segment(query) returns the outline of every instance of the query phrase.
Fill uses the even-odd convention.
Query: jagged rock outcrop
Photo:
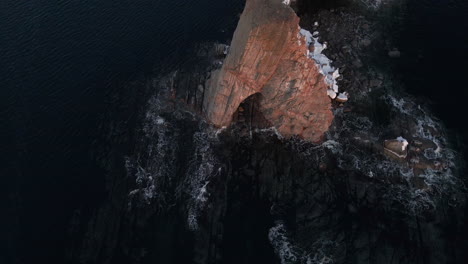
[[[207,82],[203,105],[204,113],[208,120],[217,126],[227,126],[231,123],[233,115],[242,101],[253,94],[260,93],[260,108],[265,118],[285,137],[296,135],[313,142],[319,142],[329,127],[333,119],[331,108],[331,102],[327,94],[327,86],[314,61],[307,56],[308,48],[306,41],[300,33],[299,20],[292,8],[278,0],[248,0],[234,35],[230,51],[221,69],[214,71],[211,77]]]

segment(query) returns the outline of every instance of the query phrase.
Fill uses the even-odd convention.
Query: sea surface
[[[0,2],[0,234],[0,263],[62,263],[66,233],[73,214],[77,209],[96,206],[104,195],[106,172],[92,155],[100,132],[101,116],[109,110],[104,102],[121,87],[142,75],[148,75],[173,67],[190,56],[186,49],[192,44],[204,41],[225,40],[232,35],[231,25],[237,20],[243,0],[141,0],[137,1],[121,0],[44,1],[4,0]],[[397,73],[410,93],[426,96],[436,113],[453,133],[453,142],[467,142],[468,127],[464,116],[468,94],[464,65],[467,60],[467,3],[462,0],[407,0],[406,14],[399,14],[402,20],[397,47],[402,52]]]
[[[466,153],[466,144],[468,137],[468,125],[462,121],[463,113],[466,113],[466,98],[468,98],[467,80],[465,64],[468,59],[467,49],[468,45],[468,1],[460,0],[408,0],[406,6],[406,13],[402,15],[402,27],[396,36],[402,56],[398,63],[399,67],[396,73],[402,77],[403,84],[410,93],[422,96],[431,104],[434,111],[452,133],[452,141],[465,142],[463,148]]]
[[[101,116],[107,111],[104,103],[118,89],[143,74],[148,74],[171,66],[161,62],[171,61],[173,66],[188,56],[186,48],[196,42],[227,39],[233,32],[227,32],[227,27],[235,22],[243,4],[241,0],[174,0],[170,1],[164,0],[87,0],[79,1],[67,0],[47,1],[5,0],[0,2],[0,173],[0,237],[0,263],[40,263],[44,261],[62,263],[64,237],[74,209],[96,205],[103,194],[105,173],[92,156],[98,135]]]

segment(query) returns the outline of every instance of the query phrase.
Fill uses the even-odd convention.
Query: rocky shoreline
[[[126,177],[115,180],[116,220],[106,236],[101,234],[94,236],[91,229],[87,245],[87,253],[94,253],[89,259],[102,260],[93,248],[102,247],[107,263],[121,255],[133,263],[146,263],[156,260],[165,263],[379,263],[419,263],[460,263],[460,252],[452,252],[454,241],[463,241],[450,226],[463,224],[462,216],[454,209],[463,204],[463,189],[457,177],[457,156],[448,143],[443,125],[430,115],[427,109],[398,87],[389,67],[381,67],[395,58],[396,52],[384,34],[379,20],[374,20],[367,10],[344,7],[312,13],[299,11],[300,3],[289,2],[300,16],[300,26],[310,32],[319,31],[319,41],[328,43],[325,55],[332,59],[332,66],[340,69],[339,90],[350,94],[346,102],[331,101],[326,92],[329,87],[322,85],[323,93],[319,98],[326,100],[335,117],[319,142],[314,143],[279,128],[265,112],[265,103],[258,93],[244,94],[231,110],[227,128],[218,128],[211,125],[206,115],[207,99],[217,95],[206,96],[213,76],[219,76],[233,47],[226,44],[204,43],[193,47],[193,58],[170,74],[153,78],[145,85],[156,92],[148,100],[136,138],[136,148],[125,160]],[[92,223],[97,226],[105,222],[112,209],[106,208]],[[106,239],[115,235],[123,237],[110,248],[104,246]],[[452,241],[443,236],[457,238]]]
[[[335,114],[335,127],[330,130],[330,134],[339,133],[347,123],[351,123],[355,120],[362,124],[353,124],[355,135],[346,135],[350,138],[344,141],[364,148],[373,149],[373,153],[382,153],[391,159],[395,159],[408,168],[412,168],[412,181],[418,182],[414,187],[419,188],[430,189],[431,182],[425,182],[424,176],[431,177],[433,172],[450,178],[456,162],[454,153],[448,144],[447,135],[442,124],[433,117],[428,109],[415,98],[402,91],[392,73],[392,64],[395,59],[396,49],[391,46],[392,41],[391,36],[382,32],[383,28],[380,21],[368,14],[364,14],[345,8],[340,8],[335,10],[323,10],[316,14],[313,24],[311,18],[307,17],[303,19],[304,26],[322,32],[323,38],[329,40],[329,53],[335,64],[341,69],[340,74],[346,76],[339,82],[341,88],[349,93],[351,98],[347,105],[336,105]],[[365,131],[359,132],[354,128],[364,125]],[[342,136],[333,136],[331,140],[343,140]],[[390,66],[382,68],[382,64]],[[399,137],[403,140],[393,140]],[[352,131],[353,126],[347,130]]]
[[[363,14],[351,9],[342,8],[334,10],[322,10],[311,18],[301,17],[301,27],[313,31],[319,31],[322,41],[328,41],[328,49],[324,51],[333,61],[333,66],[340,68],[339,89],[348,92],[350,99],[345,103],[334,102],[334,120],[321,145],[310,144],[299,139],[285,140],[277,129],[267,129],[271,125],[261,114],[262,110],[259,101],[254,99],[244,102],[235,114],[234,124],[229,128],[219,132],[222,139],[216,145],[229,155],[219,153],[215,155],[227,161],[235,158],[237,152],[257,153],[245,164],[255,164],[260,161],[261,165],[242,167],[238,174],[250,177],[257,175],[259,181],[246,189],[252,191],[257,188],[263,190],[257,199],[268,199],[272,207],[296,208],[296,220],[292,222],[287,213],[272,214],[272,221],[276,218],[287,232],[288,245],[296,249],[274,248],[286,263],[298,263],[320,258],[310,253],[320,251],[323,258],[338,263],[344,262],[347,257],[341,253],[345,243],[339,239],[332,242],[328,236],[332,233],[339,237],[340,231],[323,225],[322,221],[305,220],[316,214],[323,214],[316,203],[305,202],[315,198],[321,200],[332,195],[345,200],[351,199],[338,218],[346,219],[348,213],[354,214],[366,208],[367,214],[375,216],[397,210],[401,216],[401,227],[414,225],[413,217],[423,215],[429,218],[417,218],[419,227],[413,230],[419,233],[421,228],[429,228],[435,220],[441,224],[445,221],[439,214],[439,208],[463,203],[459,194],[462,190],[456,177],[456,162],[454,152],[449,148],[443,126],[433,118],[425,108],[394,85],[399,82],[393,78],[389,68],[372,63],[375,58],[385,57],[389,64],[395,59],[395,51],[391,46],[391,39],[384,38],[378,21],[371,20]],[[277,158],[257,158],[266,154],[261,151],[246,147],[259,140],[279,145],[294,159],[300,160],[302,165],[296,164],[296,173],[288,172],[286,177],[276,176],[286,165],[273,165],[285,157],[276,152]],[[316,187],[323,186],[325,180],[338,187],[344,181],[348,186],[343,194],[332,189],[317,193]],[[369,248],[355,256],[361,258],[370,254],[373,260],[385,258],[379,250]],[[300,190],[294,182],[309,182],[310,173],[325,178]],[[311,226],[322,233],[309,249],[303,245],[311,243],[307,229]],[[220,192],[219,187],[207,186],[213,195]],[[386,233],[386,228],[376,227],[371,233]],[[394,221],[392,215],[382,218],[382,223]],[[394,250],[401,251],[401,257],[405,258],[404,250],[395,245]],[[407,258],[427,258],[422,255],[411,256],[407,254]],[[201,223],[198,232],[203,233],[205,223]],[[286,244],[271,240],[273,246]],[[238,169],[232,168],[229,174],[235,175]],[[232,198],[226,196],[222,199],[228,203]],[[208,199],[208,203],[219,204],[214,200]],[[380,208],[373,208],[372,204],[378,204]],[[273,235],[273,239],[286,238]],[[216,60],[213,65],[222,65]],[[201,210],[202,216],[209,213]],[[359,238],[365,234],[354,234]],[[280,142],[274,139],[279,135]],[[406,239],[412,241],[410,234]],[[368,241],[371,245],[377,241]],[[305,226],[298,224],[304,221]]]

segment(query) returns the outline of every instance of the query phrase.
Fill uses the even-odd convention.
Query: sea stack
[[[204,114],[209,122],[218,127],[229,126],[232,121],[233,115],[244,100],[253,94],[260,94],[260,109],[266,120],[280,132],[283,136],[288,137],[296,135],[306,140],[316,143],[322,141],[325,133],[333,120],[333,114],[331,108],[331,101],[327,93],[328,86],[314,61],[308,55],[310,51],[305,37],[300,34],[299,18],[290,6],[282,0],[248,0],[233,37],[230,50],[221,69],[212,72],[211,78],[207,81],[203,107]]]

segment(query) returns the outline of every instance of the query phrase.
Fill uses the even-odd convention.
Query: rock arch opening
[[[271,123],[265,118],[263,113],[261,109],[260,103],[263,97],[261,93],[254,93],[241,102],[238,107],[236,111],[234,112],[232,120],[238,124],[245,124],[251,127],[257,128],[261,128],[270,127]]]

